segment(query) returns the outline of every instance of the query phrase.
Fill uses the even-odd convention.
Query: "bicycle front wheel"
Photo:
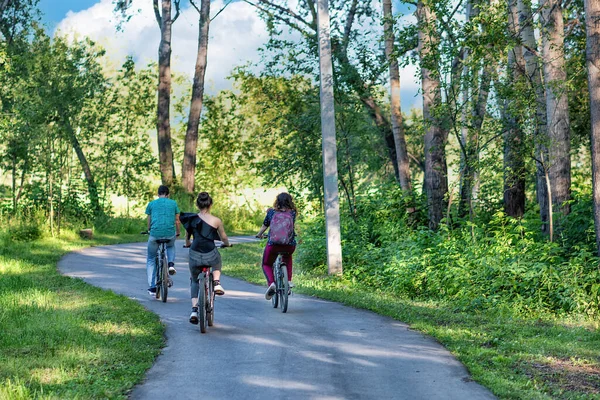
[[[288,306],[289,287],[288,274],[286,265],[282,263],[280,266],[282,285],[281,289],[278,293],[280,297],[281,311],[286,314]]]
[[[168,293],[168,278],[169,280],[168,273],[168,261],[166,255],[163,255],[162,260],[160,272],[161,285],[161,298],[162,302],[166,302],[167,301]]]
[[[207,303],[206,280],[206,275],[203,273],[200,277],[199,282],[198,305],[197,303],[199,315],[199,327],[201,333],[205,333],[207,325]]]

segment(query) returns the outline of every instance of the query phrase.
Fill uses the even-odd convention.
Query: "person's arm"
[[[219,222],[217,230],[220,238],[223,243],[226,247],[229,247],[230,245],[229,239],[224,230],[223,224],[221,220],[219,220]]]
[[[256,236],[258,238],[262,238],[263,233],[269,228],[267,226],[263,224],[260,229]]]
[[[147,231],[150,232],[151,226],[151,215],[148,215],[147,218]]]
[[[176,236],[180,236],[180,232],[181,228],[180,229],[181,224],[180,219],[180,215],[178,212],[175,216],[176,235]]]

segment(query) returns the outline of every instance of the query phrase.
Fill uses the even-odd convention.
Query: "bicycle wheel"
[[[163,252],[162,262],[162,266],[160,271],[161,275],[161,298],[162,302],[166,302],[167,301],[168,293],[168,278],[169,280],[168,273],[168,261],[166,256]]]
[[[155,295],[156,299],[159,299],[161,295],[161,288],[160,284],[161,278],[161,272],[162,268],[161,263],[161,259],[157,256],[155,259],[155,283],[156,291]]]
[[[274,278],[274,282],[276,286],[276,290],[274,295],[272,296],[271,301],[272,299],[273,308],[277,308],[279,304],[279,296],[278,294],[280,286],[279,277],[278,279],[279,273],[279,259],[277,259],[274,264],[273,268]]]
[[[206,277],[205,273],[202,273],[199,278],[199,285],[198,302],[199,322],[200,332],[205,334],[207,325],[207,302],[206,281]]]
[[[215,297],[214,288],[214,282],[212,272],[210,275],[208,293],[208,301],[209,301],[207,314],[208,326],[213,326],[214,322],[214,301]]]
[[[279,291],[281,310],[285,314],[287,311],[288,305],[289,287],[287,267],[285,263],[280,263],[280,275],[282,283],[281,291]]]

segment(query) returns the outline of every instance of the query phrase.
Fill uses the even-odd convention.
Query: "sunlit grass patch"
[[[13,243],[0,249],[0,325],[2,329],[0,336],[0,399],[40,398],[45,399],[88,398],[124,398],[128,390],[141,380],[164,344],[163,328],[157,316],[146,310],[135,301],[88,285],[82,281],[61,276],[56,269],[56,263],[66,252],[92,244],[110,244],[114,242],[130,242],[133,237],[113,239],[103,236],[92,242],[78,239],[71,241],[49,238],[29,243]]]

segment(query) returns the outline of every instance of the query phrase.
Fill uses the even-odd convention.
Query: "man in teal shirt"
[[[156,263],[155,259],[158,248],[157,240],[162,239],[170,239],[166,245],[169,275],[173,275],[177,272],[174,267],[175,253],[175,243],[176,237],[180,235],[180,222],[179,217],[180,211],[176,202],[168,198],[169,194],[169,187],[162,185],[158,189],[158,199],[153,200],[147,205],[146,209],[149,237],[147,249],[147,276],[149,287],[148,291],[151,295],[156,293],[156,286],[155,275]]]

